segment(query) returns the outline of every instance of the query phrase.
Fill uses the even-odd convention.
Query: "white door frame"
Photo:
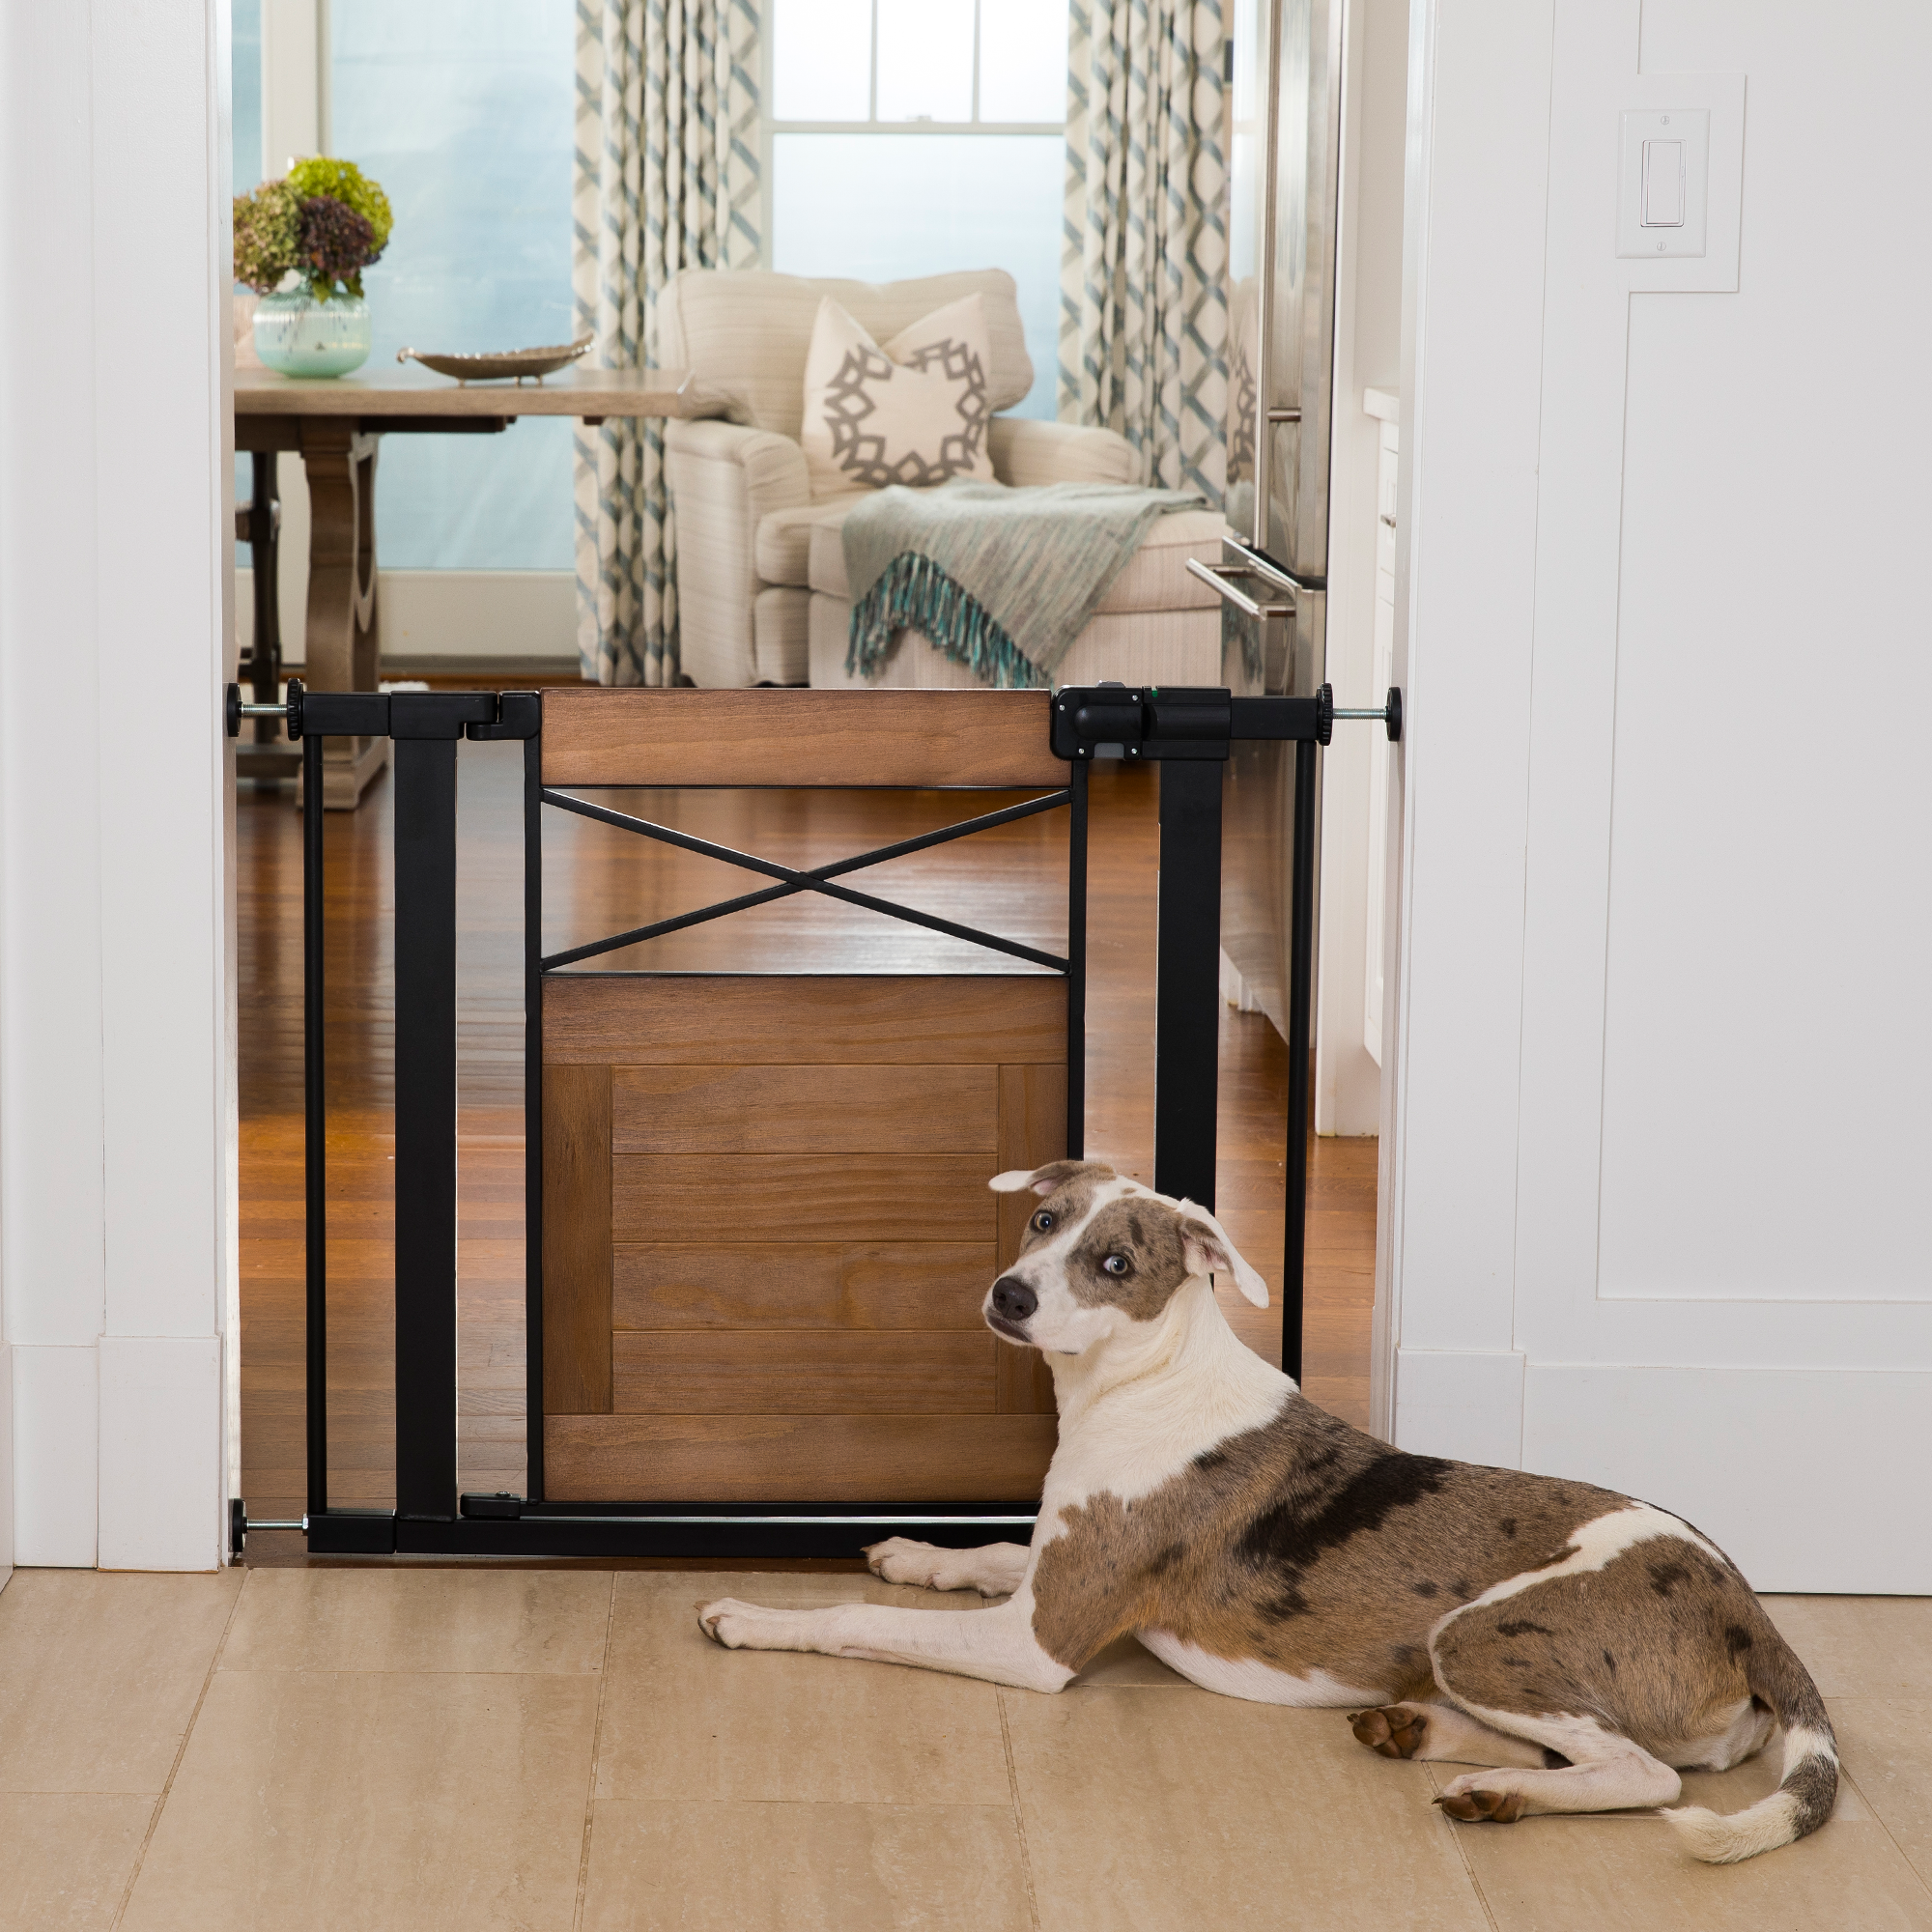
[[[231,756],[219,721],[219,689],[231,671],[232,451],[228,309],[229,43],[226,0],[91,0],[87,5],[7,8],[0,28],[0,1255],[10,1372],[13,1545],[0,1563],[208,1570],[223,1561],[237,1302]]]

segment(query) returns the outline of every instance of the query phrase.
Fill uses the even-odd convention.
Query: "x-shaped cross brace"
[[[831,882],[837,877],[1073,802],[1071,789],[1057,790],[1014,806],[867,853],[802,871],[546,787],[540,793],[542,803],[781,881],[779,885],[542,957],[540,964],[546,972],[736,912],[810,891],[1065,973],[1070,965],[1065,958]]]

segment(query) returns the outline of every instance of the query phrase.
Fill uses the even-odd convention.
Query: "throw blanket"
[[[932,491],[891,486],[855,504],[841,527],[852,604],[847,672],[869,676],[882,662],[897,631],[917,628],[952,658],[997,687],[1047,685],[1062,659],[1158,516],[1206,505],[1198,494],[1133,486],[1072,482],[1025,488],[956,478]]]

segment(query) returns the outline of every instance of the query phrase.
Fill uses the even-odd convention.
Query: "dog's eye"
[[[1050,1211],[1042,1210],[1034,1216],[1033,1227],[1041,1232],[1050,1231],[1054,1225],[1054,1217]]]
[[[1112,1276],[1122,1277],[1130,1272],[1130,1264],[1124,1256],[1114,1254],[1106,1257],[1102,1263],[1103,1270]]]

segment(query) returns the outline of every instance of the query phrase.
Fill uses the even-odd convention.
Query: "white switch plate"
[[[1704,256],[1708,222],[1710,161],[1710,111],[1706,108],[1671,107],[1622,112],[1617,246],[1619,257],[1663,259]],[[1645,224],[1644,156],[1647,142],[1683,143],[1683,187],[1681,220],[1667,227]]]

